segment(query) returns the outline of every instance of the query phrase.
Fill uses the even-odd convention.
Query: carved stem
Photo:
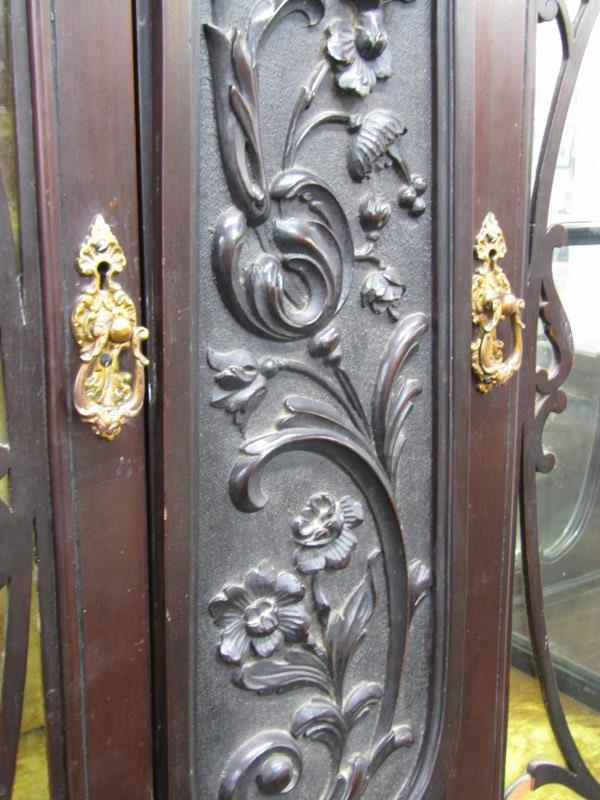
[[[348,125],[351,121],[351,115],[343,112],[322,112],[314,117],[297,135],[291,144],[291,148],[287,166],[291,167],[294,163],[296,159],[298,149],[307,136],[319,127],[325,124],[341,124]]]
[[[369,422],[359,397],[350,378],[344,369],[341,366],[334,369],[334,373],[343,390],[352,406],[360,418],[363,430],[371,439],[371,432]]]
[[[321,85],[324,78],[330,69],[330,65],[327,59],[323,58],[318,61],[308,79],[301,87],[300,92],[291,115],[287,132],[282,166],[284,170],[288,168],[293,164],[296,148],[294,141],[296,134],[298,123],[302,115],[311,105],[318,90]]]
[[[355,262],[362,262],[373,263],[381,269],[382,267],[382,259],[378,256],[375,253],[376,246],[374,241],[368,241],[363,247],[355,249]]]
[[[370,437],[369,427],[366,417],[352,386],[353,397],[358,401],[358,408],[356,408],[352,400],[346,400],[346,397],[338,391],[334,385],[319,373],[303,363],[285,359],[277,361],[281,369],[290,372],[303,375],[318,384],[327,391],[346,412],[353,423],[360,431]],[[343,370],[336,369],[335,374],[346,393],[346,388],[337,374]],[[350,383],[345,373],[343,373],[347,382]]]

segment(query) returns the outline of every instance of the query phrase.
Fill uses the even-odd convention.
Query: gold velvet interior
[[[533,760],[549,760],[561,765],[565,765],[555,741],[544,707],[538,680],[516,669],[512,669],[510,679],[510,697],[505,781],[506,787],[526,772],[527,764]],[[576,743],[595,777],[600,780],[600,713],[568,697],[563,695],[563,705]],[[530,793],[532,800],[570,800],[580,796],[563,786],[547,786]]]

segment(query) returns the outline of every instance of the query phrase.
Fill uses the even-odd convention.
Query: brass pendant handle
[[[94,218],[89,234],[81,246],[76,265],[82,275],[91,277],[91,281],[83,290],[77,300],[71,316],[72,331],[80,350],[81,365],[76,376],[74,387],[74,404],[81,417],[92,425],[96,434],[107,440],[114,440],[128,419],[137,415],[143,406],[145,390],[144,368],[149,362],[140,349],[142,341],[148,338],[148,329],[137,325],[137,313],[132,299],[114,279],[114,275],[122,271],[127,264],[123,250],[103,216],[99,215]],[[130,349],[134,360],[134,376],[120,368],[120,358],[123,352]]]
[[[512,294],[510,282],[497,262],[506,255],[507,249],[503,232],[491,211],[486,216],[475,241],[474,252],[476,257],[482,264],[476,270],[472,283],[472,323],[477,328],[476,337],[471,346],[472,368],[478,380],[477,388],[484,393],[507,382],[519,370],[522,360],[523,345],[521,312],[525,305],[524,301]],[[511,321],[514,351],[504,359],[504,344],[497,336],[497,324],[509,316]]]

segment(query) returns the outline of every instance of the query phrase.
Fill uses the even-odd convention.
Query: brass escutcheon
[[[71,316],[72,331],[80,350],[81,365],[76,376],[73,395],[75,407],[84,420],[90,423],[97,435],[109,441],[115,439],[128,419],[136,416],[143,406],[145,390],[144,368],[149,362],[140,349],[142,341],[148,338],[148,329],[137,325],[137,313],[132,299],[114,279],[114,275],[122,271],[127,264],[123,250],[103,216],[99,215],[94,218],[89,234],[81,246],[76,264],[78,270],[82,275],[91,277],[91,282],[85,287],[77,300]],[[134,360],[134,376],[120,368],[120,360],[123,351],[131,349]]]
[[[477,328],[476,337],[471,346],[472,368],[478,380],[477,389],[486,394],[495,387],[506,383],[521,366],[523,345],[521,312],[525,305],[524,301],[513,294],[510,282],[497,262],[507,254],[507,249],[504,234],[493,213],[489,211],[475,240],[474,253],[478,261],[483,262],[477,268],[472,280],[472,323]],[[512,320],[513,350],[509,357],[504,358],[504,344],[497,336],[497,324],[508,317]]]

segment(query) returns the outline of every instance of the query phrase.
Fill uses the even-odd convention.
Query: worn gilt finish
[[[145,387],[144,367],[149,363],[141,349],[142,341],[148,338],[148,329],[137,325],[137,313],[132,299],[113,278],[127,266],[123,249],[102,216],[98,215],[93,222],[90,232],[81,247],[77,261],[77,267],[81,275],[92,278],[76,302],[71,318],[73,335],[80,348],[80,359],[82,363],[75,380],[73,396],[75,407],[81,416],[92,425],[97,435],[109,441],[116,438],[127,420],[137,415],[143,406]],[[135,362],[133,381],[130,373],[121,369],[120,360],[122,353],[130,348]]]
[[[525,303],[513,294],[509,280],[498,263],[506,254],[507,250],[504,234],[492,212],[486,215],[475,241],[474,256],[483,264],[476,270],[472,285],[472,320],[477,329],[475,340],[472,344],[472,368],[478,379],[477,387],[481,393],[487,393],[497,386],[505,384],[520,369],[523,349],[521,312]],[[497,338],[498,324],[510,316],[513,338],[513,351],[509,357],[504,358],[504,342]]]
[[[432,586],[432,565],[419,559],[407,563],[398,498],[405,422],[422,388],[418,380],[407,375],[409,356],[429,327],[425,313],[401,313],[406,288],[380,252],[381,234],[394,212],[401,221],[403,208],[416,220],[426,211],[427,181],[409,170],[399,142],[409,131],[394,107],[349,108],[348,103],[308,113],[328,78],[359,102],[393,73],[384,14],[401,13],[397,3],[340,4],[344,15],[327,21],[322,0],[260,0],[242,27],[228,28],[212,23],[204,26],[210,61],[216,118],[224,172],[233,204],[219,215],[213,233],[212,264],[221,299],[237,323],[258,338],[280,343],[272,354],[256,355],[246,346],[226,351],[211,346],[206,356],[215,381],[210,404],[231,414],[244,439],[230,474],[229,491],[233,505],[243,513],[258,513],[270,501],[260,482],[267,465],[284,453],[306,453],[324,457],[349,477],[363,497],[337,496],[325,484],[286,527],[297,546],[293,566],[265,559],[258,540],[249,549],[252,559],[243,575],[233,576],[210,601],[208,612],[221,632],[217,642],[220,660],[231,669],[232,692],[247,691],[260,696],[304,692],[291,716],[250,736],[224,761],[217,794],[222,800],[265,794],[280,795],[302,787],[311,764],[304,759],[302,739],[319,742],[329,750],[330,768],[317,794],[324,800],[377,796],[368,789],[383,764],[395,751],[413,746],[416,734],[410,719],[396,720],[396,706],[403,681],[403,661],[414,612]],[[287,125],[280,171],[268,176],[259,116],[258,53],[266,33],[275,21],[298,10],[312,27],[322,25],[322,53],[300,90]],[[359,185],[377,171],[388,167],[402,182],[394,205],[379,193],[360,193],[353,209],[365,240],[356,247],[347,208],[336,190],[301,156],[305,141],[331,125],[349,134],[346,164],[349,178]],[[358,301],[394,324],[382,351],[368,407],[362,403],[360,386],[343,364],[342,333],[334,322],[351,296],[355,270],[367,267]],[[387,598],[387,633],[371,640],[371,646],[386,650],[384,680],[358,680],[350,668],[366,636],[381,593]],[[295,378],[294,394],[284,393],[283,415],[272,417],[266,430],[247,438],[247,428],[275,385]],[[356,542],[372,524],[379,544],[362,565],[355,562]],[[349,584],[344,575],[351,563],[362,571],[362,580]],[[307,344],[304,355],[280,349],[302,340]],[[364,522],[364,501],[371,511],[372,523]],[[349,735],[360,719],[362,736]]]

